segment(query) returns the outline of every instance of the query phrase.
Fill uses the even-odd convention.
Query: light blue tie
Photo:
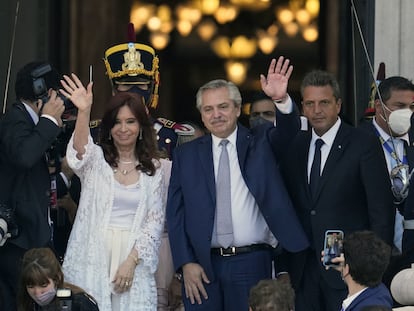
[[[216,224],[217,240],[218,244],[225,248],[229,247],[233,241],[233,229],[231,211],[231,190],[230,175],[229,158],[227,148],[227,144],[230,142],[226,139],[223,139],[219,144],[222,148],[218,166],[218,171],[216,183]]]

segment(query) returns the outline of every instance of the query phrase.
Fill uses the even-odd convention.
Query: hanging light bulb
[[[318,30],[316,26],[314,25],[309,25],[303,30],[302,35],[304,39],[308,42],[313,42],[317,40],[318,38]]]
[[[258,45],[260,49],[264,54],[268,54],[272,53],[276,46],[278,42],[278,40],[276,36],[272,35],[267,32],[263,30],[259,30],[257,33],[258,41]]]
[[[161,26],[161,21],[159,17],[155,16],[153,16],[148,20],[147,25],[148,29],[153,32],[159,30]]]
[[[290,37],[294,37],[298,32],[299,30],[299,26],[294,22],[292,22],[285,25],[284,26],[285,33]]]
[[[230,60],[225,63],[225,66],[228,79],[238,85],[242,84],[245,80],[247,75],[248,63],[246,62]]]
[[[177,26],[176,24],[177,29],[181,36],[188,36],[192,30],[192,24],[187,20],[180,20],[179,22],[178,20]]]
[[[167,34],[159,32],[154,32],[152,33],[151,33],[149,38],[152,46],[157,50],[162,50],[168,45],[170,38],[169,34]]]
[[[311,17],[314,18],[318,16],[319,14],[320,8],[320,4],[319,0],[307,0],[305,6],[306,10],[310,13]]]
[[[197,28],[197,32],[203,41],[208,41],[213,37],[217,30],[217,28],[214,22],[209,19],[207,19],[200,23]]]

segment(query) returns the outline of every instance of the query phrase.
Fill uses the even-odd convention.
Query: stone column
[[[414,20],[413,16],[414,8],[414,1],[410,0],[377,0],[375,4],[375,44],[374,69],[376,73],[380,62],[384,62],[386,70],[386,77],[398,75],[411,79],[414,79],[414,37],[411,32],[414,28]]]

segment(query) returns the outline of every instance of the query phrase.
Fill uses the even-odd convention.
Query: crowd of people
[[[104,60],[112,90],[96,134],[90,129],[91,110],[94,104],[92,81],[85,84],[74,74],[60,76],[50,63],[33,61],[19,70],[15,81],[16,101],[2,118],[0,126],[0,310],[62,310],[67,303],[74,310],[169,310],[262,311],[387,310],[398,305],[389,292],[392,277],[414,261],[414,193],[411,189],[410,174],[414,166],[414,148],[411,125],[414,97],[414,84],[403,77],[390,77],[379,84],[375,102],[376,116],[357,127],[350,126],[341,116],[342,101],[338,82],[332,74],[321,70],[312,70],[302,79],[300,104],[296,104],[287,91],[293,68],[290,60],[281,56],[270,61],[267,73],[260,76],[261,89],[250,105],[249,129],[239,122],[243,100],[239,89],[234,83],[221,79],[205,82],[194,96],[204,127],[190,122],[178,123],[152,116],[158,97],[159,76],[158,57],[150,46],[132,42],[112,47],[105,52]],[[330,258],[329,267],[321,263],[325,234],[329,230],[342,231],[341,256]],[[74,125],[56,165],[51,169],[51,152],[67,123],[64,115],[70,105],[76,108],[71,120]],[[69,224],[62,236],[55,227],[61,217],[56,211],[58,205],[65,206],[64,214]]]

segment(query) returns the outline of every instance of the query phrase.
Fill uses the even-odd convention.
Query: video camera
[[[34,94],[37,99],[41,99],[44,105],[49,99],[49,93],[48,95],[49,88],[46,83],[45,79],[45,75],[51,72],[52,68],[50,64],[45,64],[39,67],[38,67],[31,72],[31,74],[33,81],[33,88]],[[58,92],[58,96],[63,100],[65,108],[65,112],[76,109],[71,100],[67,98]]]
[[[0,246],[3,246],[8,238],[12,238],[17,237],[18,233],[18,229],[17,225],[15,221],[14,210],[5,204],[4,203],[0,203]]]

